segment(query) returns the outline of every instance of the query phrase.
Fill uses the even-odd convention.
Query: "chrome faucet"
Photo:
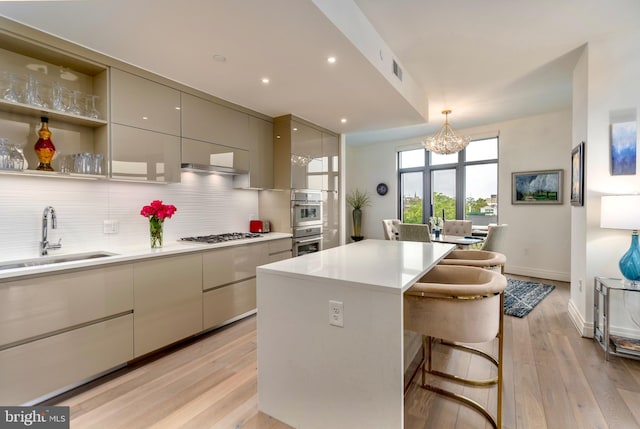
[[[56,230],[57,226],[57,220],[55,210],[52,206],[46,206],[43,212],[42,227],[42,239],[40,243],[40,253],[42,257],[48,255],[48,249],[58,249],[62,247],[61,238],[59,239],[58,243],[53,245],[49,244],[47,237],[48,233],[48,216],[51,212],[51,228]]]

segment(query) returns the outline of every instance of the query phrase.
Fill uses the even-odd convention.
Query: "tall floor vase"
[[[363,237],[361,233],[362,216],[362,212],[360,208],[356,208],[352,210],[353,230],[354,233],[352,237],[353,241],[360,241]]]

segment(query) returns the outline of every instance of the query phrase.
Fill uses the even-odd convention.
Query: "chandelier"
[[[299,166],[307,166],[313,158],[306,156],[301,155],[291,154],[291,161],[292,165]]]
[[[448,123],[448,116],[451,112],[451,110],[443,110],[442,112],[445,116],[445,123],[438,133],[428,138],[422,143],[426,150],[439,154],[446,155],[456,153],[464,149],[469,144],[470,140],[470,136],[458,136]]]

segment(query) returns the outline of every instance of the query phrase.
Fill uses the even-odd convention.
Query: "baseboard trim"
[[[504,267],[507,274],[511,274],[532,277],[559,281],[570,282],[570,273],[539,269],[532,268],[528,267],[522,267],[516,266],[508,265]]]
[[[577,330],[579,334],[583,337],[589,338],[593,338],[593,323],[587,323],[584,319],[582,315],[571,299],[570,299],[568,303],[568,311],[570,318]]]

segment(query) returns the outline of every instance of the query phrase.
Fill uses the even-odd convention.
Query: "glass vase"
[[[161,248],[163,244],[163,222],[159,220],[150,219],[150,240],[151,248]]]

